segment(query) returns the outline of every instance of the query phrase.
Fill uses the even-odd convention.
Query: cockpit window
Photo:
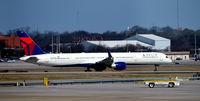
[[[165,57],[168,58],[168,56]]]

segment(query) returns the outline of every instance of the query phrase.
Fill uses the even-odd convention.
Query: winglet
[[[111,53],[107,48],[108,56],[111,57],[112,57]]]
[[[20,40],[20,42],[22,46],[24,49],[26,56],[34,55],[45,54],[39,47],[30,37],[31,36],[27,36],[29,35],[27,34],[23,31],[17,31],[17,34]]]

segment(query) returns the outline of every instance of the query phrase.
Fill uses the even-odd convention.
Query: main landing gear
[[[84,71],[86,72],[90,72],[93,71],[89,69],[92,68],[97,72],[101,72],[106,69],[106,66],[102,65],[96,65],[95,67],[93,66],[86,67],[88,68]]]
[[[90,70],[90,67],[87,67],[87,71],[86,69],[85,72],[91,72],[93,70]]]
[[[154,71],[158,71],[158,66],[160,66],[155,64],[154,67],[155,65]]]

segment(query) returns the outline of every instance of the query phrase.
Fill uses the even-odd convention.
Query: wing
[[[95,63],[94,65],[104,65],[110,67],[113,63],[113,57],[108,57],[104,59]]]
[[[97,71],[101,71],[106,69],[106,67],[111,67],[111,65],[112,65],[114,60],[109,50],[108,52],[108,57],[100,61],[95,62],[95,63],[90,65],[89,68],[93,68]]]

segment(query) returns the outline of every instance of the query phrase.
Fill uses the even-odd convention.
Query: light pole
[[[195,56],[197,54],[196,47],[196,32],[195,34],[195,38],[194,36],[195,44]]]
[[[53,40],[54,42],[53,37],[53,33],[52,36],[52,54],[53,52],[53,46],[54,48],[53,44],[54,46]]]
[[[126,39],[126,43],[127,50],[126,50],[128,53],[129,49],[128,40]],[[128,30],[126,34],[126,38],[128,37],[130,27],[129,29],[129,25],[127,29],[128,29]]]

